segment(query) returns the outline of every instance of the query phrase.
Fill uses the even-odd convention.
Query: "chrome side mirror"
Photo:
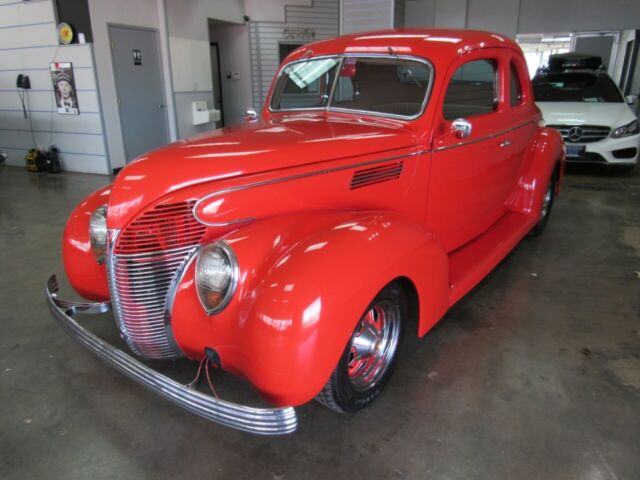
[[[258,115],[255,109],[250,108],[245,111],[245,121],[249,122],[256,121],[258,117]]]
[[[472,130],[472,126],[470,122],[464,118],[458,118],[453,121],[451,125],[451,129],[453,133],[457,138],[461,139],[466,138],[470,135]]]
[[[626,103],[629,105],[634,105],[638,98],[638,96],[636,95],[627,95],[625,98]]]

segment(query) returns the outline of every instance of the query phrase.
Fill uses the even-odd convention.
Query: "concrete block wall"
[[[91,44],[58,45],[56,30],[56,20],[52,0],[23,2],[12,0],[0,0],[0,150],[8,154],[8,165],[23,166],[26,151],[36,145],[47,149],[52,143],[59,148],[63,170],[96,173],[110,173],[110,168],[105,141],[97,84],[94,69],[94,58]],[[49,64],[53,62],[71,62],[73,66],[80,116],[57,114]],[[26,94],[30,109],[29,118],[25,119],[16,86],[17,74],[29,75],[32,87]]]

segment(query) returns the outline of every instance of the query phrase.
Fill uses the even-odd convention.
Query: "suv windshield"
[[[270,105],[271,110],[319,109],[359,111],[413,118],[422,112],[431,81],[432,70],[429,64],[420,61],[393,56],[387,57],[367,57],[347,56],[305,60],[292,63],[284,67],[274,89]]]
[[[585,72],[576,72],[572,73],[543,73],[533,78],[534,95],[536,102],[623,102],[623,98],[612,80],[606,74],[596,74]]]

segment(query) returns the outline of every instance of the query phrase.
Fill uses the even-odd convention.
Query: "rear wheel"
[[[537,224],[531,229],[530,234],[533,236],[539,236],[545,228],[550,216],[555,198],[558,178],[557,168],[553,173],[550,179],[544,195],[539,219]]]
[[[316,397],[317,401],[330,409],[340,412],[354,412],[367,406],[379,396],[392,373],[397,359],[398,351],[408,313],[408,301],[405,293],[397,283],[390,283],[373,300],[358,323],[336,367],[324,388]]]

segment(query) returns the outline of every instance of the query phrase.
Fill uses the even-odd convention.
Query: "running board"
[[[483,234],[464,246],[449,254],[449,278],[450,290],[449,294],[450,306],[457,302],[486,276],[519,242],[530,230],[533,226],[531,217],[520,213],[510,212],[504,216]]]

